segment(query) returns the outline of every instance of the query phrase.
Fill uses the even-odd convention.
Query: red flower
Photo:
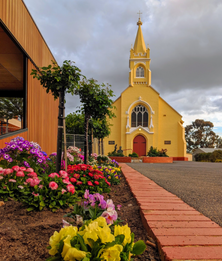
[[[93,177],[93,174],[89,172],[88,175],[91,177]]]
[[[76,185],[80,185],[84,182],[80,181],[79,181],[76,183]]]
[[[80,174],[75,173],[73,176],[77,179],[79,179],[80,175]]]
[[[95,185],[99,185],[99,182],[97,181],[94,182]]]
[[[94,186],[91,181],[89,181],[86,183],[90,186]]]
[[[110,184],[107,180],[106,183],[110,186],[111,186],[111,182]]]
[[[75,178],[70,178],[70,181],[73,183],[77,181]]]
[[[70,185],[67,185],[67,189],[70,193],[74,194],[75,192],[75,188],[72,184],[68,184]]]

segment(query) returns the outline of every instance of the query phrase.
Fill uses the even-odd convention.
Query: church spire
[[[134,45],[134,53],[146,53],[146,49],[145,42],[143,36],[142,30],[141,27],[142,23],[140,19],[140,16],[139,19],[137,23],[138,27],[138,29]]]

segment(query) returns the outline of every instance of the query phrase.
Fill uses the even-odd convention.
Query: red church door
[[[146,154],[146,139],[141,135],[139,135],[135,137],[133,141],[133,152],[135,152],[140,156],[145,156]]]

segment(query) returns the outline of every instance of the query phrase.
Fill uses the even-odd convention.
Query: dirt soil
[[[48,251],[46,248],[48,244],[50,236],[56,231],[60,230],[62,226],[62,219],[64,214],[71,212],[72,209],[60,210],[55,213],[50,212],[48,209],[40,212],[27,212],[22,204],[11,200],[7,202],[2,206],[0,208],[0,261],[16,261],[18,260],[23,261],[27,260],[32,261],[42,261],[49,257]],[[121,184],[112,187],[112,191],[104,196],[107,198],[111,198],[115,205],[120,204],[122,207],[118,214],[120,218],[128,223],[131,230],[135,235],[135,239],[136,241],[141,239],[145,241],[149,240],[150,242],[155,243],[147,234],[142,224],[139,212],[139,208],[124,178],[121,178]],[[141,255],[135,258],[134,261],[143,260],[159,261],[160,259],[157,248],[148,244],[147,245],[146,251]]]

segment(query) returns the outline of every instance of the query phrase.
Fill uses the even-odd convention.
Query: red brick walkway
[[[157,241],[162,260],[187,260],[191,261],[198,260],[222,260],[222,228],[214,222],[197,211],[185,203],[176,196],[159,186],[151,180],[132,168],[121,162],[122,171],[129,185],[131,190],[140,206],[141,215],[144,225],[150,236],[154,237]]]

